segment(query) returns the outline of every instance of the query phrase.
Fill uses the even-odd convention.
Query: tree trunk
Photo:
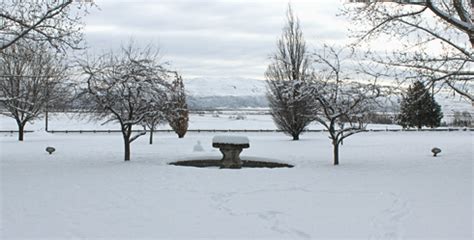
[[[335,141],[333,141],[333,151],[334,165],[339,165],[339,144]]]
[[[150,129],[150,133],[149,142],[150,145],[153,144],[153,137],[154,131],[154,127],[153,125]]]
[[[25,124],[21,123],[18,123],[18,139],[19,141],[23,141],[24,139],[24,128]]]
[[[130,146],[131,142],[130,139],[132,135],[132,126],[131,124],[127,124],[127,125],[122,126],[122,132],[124,140],[124,160],[126,161],[130,161]]]
[[[293,139],[294,141],[299,140],[299,134],[293,134]]]
[[[126,161],[130,161],[130,140],[126,138],[124,138],[124,151],[125,149],[124,155],[125,153],[124,157],[125,162]]]
[[[49,117],[48,114],[48,110],[46,110],[45,113],[45,131],[48,132],[48,124],[49,126],[48,117]]]

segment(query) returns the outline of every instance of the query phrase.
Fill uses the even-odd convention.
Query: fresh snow
[[[25,142],[18,142],[15,135],[5,134],[0,135],[1,239],[189,239],[458,239],[472,239],[473,193],[473,133],[464,131],[446,132],[373,132],[361,133],[345,140],[340,150],[341,166],[332,166],[331,144],[326,133],[308,133],[303,135],[300,141],[291,141],[289,137],[278,133],[247,133],[253,146],[241,154],[242,159],[265,159],[293,164],[295,168],[226,170],[215,168],[172,167],[169,162],[187,159],[220,159],[221,153],[212,146],[213,133],[189,133],[181,140],[173,133],[160,133],[155,135],[155,145],[149,145],[145,136],[132,143],[132,161],[124,163],[122,138],[119,133],[103,134],[52,134],[36,131],[25,136]],[[434,147],[442,148],[442,154],[433,158],[430,150]],[[193,146],[200,141],[204,151],[195,153]],[[44,149],[49,145],[57,150],[50,156]]]
[[[256,114],[246,115],[244,120],[239,120],[235,119],[235,115],[225,114],[190,114],[189,129],[209,129],[224,130],[235,129],[240,130],[244,129],[253,130],[275,130],[277,129],[270,115]],[[104,124],[99,121],[90,120],[89,115],[79,115],[71,113],[49,113],[49,130],[120,130],[120,125],[115,122],[108,122]],[[0,130],[17,130],[17,125],[13,118],[9,118],[5,116],[0,116]],[[40,120],[35,122],[26,124],[25,130],[44,130],[44,120]],[[368,129],[402,129],[397,125],[369,124]],[[325,128],[318,123],[314,122],[307,127],[311,130],[320,130]],[[157,126],[157,130],[171,130],[168,124]],[[141,126],[135,126],[134,130],[141,130]]]
[[[213,143],[224,144],[236,144],[234,145],[243,144],[249,144],[249,138],[245,136],[231,135],[216,135],[218,136],[214,136],[212,140]]]

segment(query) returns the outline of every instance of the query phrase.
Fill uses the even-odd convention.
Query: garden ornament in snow
[[[244,136],[220,135],[222,136],[215,136],[212,141],[212,146],[219,149],[223,155],[221,164],[221,168],[241,168],[242,162],[239,156],[243,148],[249,148],[249,139]]]
[[[194,145],[193,150],[195,152],[203,152],[204,150],[202,146],[200,141],[198,140],[196,145]]]
[[[441,153],[441,149],[440,149],[436,147],[435,147],[430,151],[432,152],[434,157],[438,156],[436,155],[440,153]]]
[[[46,151],[50,154],[52,154],[55,150],[55,148],[53,147],[48,146],[50,147],[46,147]]]

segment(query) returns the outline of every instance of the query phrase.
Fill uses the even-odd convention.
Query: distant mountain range
[[[204,109],[227,108],[264,108],[268,107],[268,102],[266,98],[266,83],[262,80],[236,77],[232,78],[228,77],[222,78],[211,77],[213,78],[199,78],[185,79],[185,87],[188,94],[188,103],[192,109]],[[449,91],[438,93],[435,97],[439,104],[440,104],[445,115],[451,114],[455,111],[467,111],[474,115],[474,108],[469,101],[454,96]],[[391,110],[395,106],[386,106]]]
[[[201,78],[185,79],[184,81],[186,90],[190,96],[196,96],[202,97],[217,96],[264,96],[266,91],[265,81],[261,80],[245,78],[235,77],[237,78],[224,77],[226,78],[214,78]]]
[[[184,79],[185,86],[188,96],[188,103],[191,109],[204,109],[227,108],[264,108],[268,107],[268,102],[265,95],[266,93],[266,88],[265,81],[261,80],[235,77],[237,78],[230,78],[202,78]]]

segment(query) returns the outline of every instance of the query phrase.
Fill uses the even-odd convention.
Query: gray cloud
[[[162,50],[164,60],[172,62],[173,67],[182,71],[185,76],[217,77],[236,76],[262,78],[267,64],[269,54],[274,50],[276,39],[280,36],[284,21],[287,2],[282,0],[239,1],[199,0],[171,0],[159,1],[96,1],[101,10],[94,10],[86,18],[86,38],[91,51],[98,52],[112,48],[116,48],[133,37],[135,42],[143,44],[155,43],[159,44]],[[346,40],[346,26],[344,20],[336,18],[337,8],[343,5],[340,1],[291,1],[296,13],[301,20],[305,35],[310,45],[316,45],[322,42],[340,43]]]

